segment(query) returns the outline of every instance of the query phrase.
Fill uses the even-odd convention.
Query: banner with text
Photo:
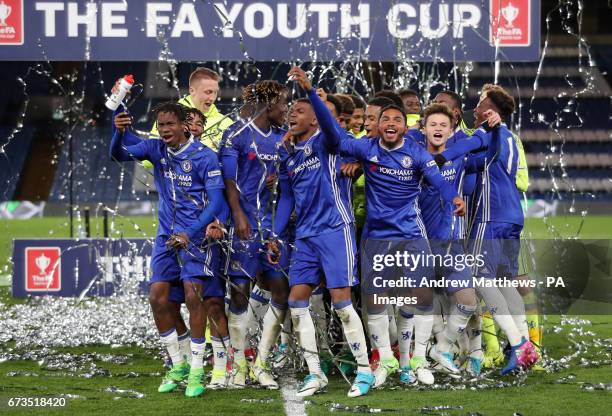
[[[269,61],[305,60],[310,61],[337,61],[351,59],[392,61],[403,60],[428,61],[490,61],[495,60],[534,61],[539,59],[540,29],[540,0],[436,0],[432,1],[362,0],[322,0],[309,2],[293,0],[226,1],[95,0],[54,1],[50,0],[0,0],[0,60],[153,61],[171,59],[182,61],[242,61],[246,60]]]
[[[13,243],[13,275],[12,292],[14,297],[49,295],[72,297],[82,296],[109,296],[123,289],[144,294],[148,292],[152,246],[151,241],[146,239],[123,239],[119,240],[101,239],[30,239],[16,239]]]

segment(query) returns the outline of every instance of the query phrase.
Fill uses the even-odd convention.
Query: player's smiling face
[[[365,114],[364,128],[366,131],[366,136],[372,138],[377,137],[378,133],[378,119],[381,108],[380,106],[368,105],[366,109]]]
[[[280,98],[278,102],[269,106],[268,117],[272,125],[279,127],[283,126],[285,122],[287,115],[288,110],[287,97],[287,93],[282,93]]]
[[[349,126],[350,131],[356,134],[360,132],[363,126],[365,117],[365,110],[361,108],[355,108],[354,112],[353,112]]]
[[[173,148],[186,141],[185,134],[187,128],[185,124],[179,120],[176,114],[169,112],[160,112],[157,116],[157,124],[160,137],[166,145]]]
[[[200,116],[195,114],[188,114],[187,120],[187,124],[190,132],[194,137],[200,137],[204,130],[204,122]]]
[[[435,113],[428,116],[425,125],[425,132],[428,142],[432,147],[437,148],[444,146],[452,132],[452,125],[451,121],[447,115],[440,113]]]
[[[292,135],[298,137],[303,135],[316,125],[316,117],[311,105],[305,102],[298,102],[292,106],[289,116],[289,130]]]
[[[381,113],[378,123],[379,134],[385,146],[389,147],[393,147],[400,143],[406,131],[406,117],[402,112],[394,108],[390,108]]]

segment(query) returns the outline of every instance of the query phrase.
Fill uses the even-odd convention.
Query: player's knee
[[[160,290],[156,290],[152,289],[149,293],[149,302],[151,306],[154,311],[158,311],[168,306],[169,306],[169,302],[168,295],[165,291]]]
[[[523,297],[527,295],[533,291],[534,290],[530,287],[526,286],[518,286],[517,289],[520,295]],[[517,277],[518,280],[525,280],[523,281],[529,280],[529,279],[528,275],[524,274]]]
[[[416,289],[414,290],[414,294],[417,299],[417,305],[419,306],[423,306],[432,305],[433,303],[433,291],[430,289],[425,289],[419,288],[421,289]]]
[[[232,287],[230,295],[231,303],[231,309],[235,311],[244,311],[248,307],[249,297],[249,289],[247,284],[241,284],[234,287]]]
[[[289,297],[289,288],[287,283],[285,279],[279,279],[271,285],[272,292],[271,290],[271,300],[277,304],[286,305]]]
[[[185,302],[189,310],[192,310],[202,304],[202,300],[200,296],[194,291],[186,291],[185,298]]]
[[[456,297],[456,304],[464,305],[471,308],[475,308],[477,305],[477,300],[475,291],[472,289],[459,290],[455,295]]]
[[[225,316],[225,314],[223,298],[214,297],[207,299],[207,315],[213,320],[217,321],[221,318]]]

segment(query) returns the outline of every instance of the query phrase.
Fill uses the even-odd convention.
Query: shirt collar
[[[173,155],[176,156],[182,153],[193,143],[194,143],[194,139],[193,135],[191,135],[188,141],[180,147],[178,151],[173,151],[169,146],[168,148],[168,152]]]

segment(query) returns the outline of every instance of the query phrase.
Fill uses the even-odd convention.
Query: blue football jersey
[[[175,233],[184,232],[197,221],[200,215],[208,203],[207,198],[207,190],[224,188],[222,177],[216,153],[192,138],[178,150],[174,151],[166,146],[162,140],[155,139],[145,140],[137,144],[126,147],[126,151],[135,158],[141,160],[148,160],[154,165],[154,180],[159,196],[159,206],[158,210],[159,222],[158,235],[168,236]],[[199,231],[197,237],[204,238],[205,230]]]
[[[297,215],[296,234],[296,240],[319,235],[331,232],[344,225],[353,223],[354,219],[347,193],[342,191],[339,184],[340,170],[340,156],[331,152],[325,144],[323,133],[317,132],[307,140],[286,148],[282,145],[279,150],[281,164],[279,175],[280,181],[289,180],[295,201],[295,211]]]
[[[271,193],[266,184],[266,179],[269,175],[277,173],[279,159],[278,148],[286,131],[273,127],[267,132],[262,132],[252,123],[246,124],[242,121],[237,121],[224,132],[220,145],[220,159],[224,179],[231,179],[235,181],[240,193],[240,203],[253,229],[270,230],[271,226],[272,206]]]
[[[419,129],[409,129],[404,136],[405,139],[411,140],[425,148],[427,147],[427,140],[425,134]]]
[[[499,144],[496,158],[488,164],[484,171],[478,175],[476,182],[476,211],[475,222],[502,222],[520,225],[524,224],[524,216],[520,201],[520,195],[516,185],[516,177],[519,154],[517,145],[511,132],[502,124],[497,130]],[[494,130],[486,134],[488,143],[492,142],[491,135],[496,134]]]
[[[482,127],[475,131],[473,136],[455,144],[452,148],[445,150],[443,154],[447,160],[451,160],[469,152],[478,152],[483,157],[488,159],[484,171],[477,176],[476,183],[475,196],[473,200],[471,209],[475,210],[475,222],[502,222],[523,225],[523,214],[520,204],[520,197],[516,185],[516,174],[518,166],[518,147],[511,132],[503,124],[487,133]]]
[[[379,139],[363,138],[359,140],[343,140],[340,146],[342,153],[358,158],[363,164],[366,177],[366,224],[369,239],[415,239],[427,237],[420,215],[417,198],[421,190],[421,180],[424,178],[441,191],[446,201],[451,201],[457,194],[443,178],[432,156],[420,145],[406,138],[402,146],[392,150],[388,150],[382,146]]]

